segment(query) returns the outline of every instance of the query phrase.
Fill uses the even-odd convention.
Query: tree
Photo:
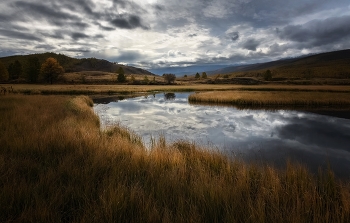
[[[131,80],[133,84],[136,80],[134,76],[135,75],[131,75]]]
[[[9,78],[9,79],[13,80],[17,79],[21,76],[23,71],[21,63],[17,60],[15,62],[10,64],[8,68]]]
[[[46,59],[46,60],[41,66],[40,72],[42,76],[47,82],[51,84],[56,80],[57,80],[58,76],[64,72],[64,70],[63,68],[58,62],[55,58],[49,57],[51,58]]]
[[[272,72],[269,70],[267,70],[264,74],[264,80],[269,81],[272,79]]]
[[[207,78],[207,76],[206,72],[203,72],[202,74],[202,78],[205,79]]]
[[[126,81],[125,73],[122,67],[119,67],[118,72],[117,70],[118,75],[117,80],[118,82],[122,83]]]
[[[145,75],[144,78],[144,83],[147,84],[149,83],[149,80],[147,75]]]
[[[200,74],[197,72],[195,76],[195,78],[200,78]]]
[[[189,76],[185,75],[184,74],[184,78],[187,78]]]
[[[176,75],[174,74],[168,73],[170,74],[163,74],[163,77],[165,81],[169,84],[174,82],[176,78]]]
[[[28,58],[25,71],[26,77],[29,81],[33,83],[37,82],[40,72],[40,63],[38,58],[36,57],[31,57],[29,58]]]
[[[5,66],[1,61],[0,63],[0,81],[7,81],[9,79],[9,75],[8,71]]]

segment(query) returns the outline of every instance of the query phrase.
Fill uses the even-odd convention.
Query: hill
[[[236,77],[261,77],[266,70],[271,70],[274,78],[304,78],[308,79],[313,78],[350,78],[350,49],[345,50],[323,53],[300,57],[296,58],[292,58],[268,62],[266,63],[253,64],[227,67],[213,71],[208,71],[207,74],[229,74]]]
[[[39,59],[40,63],[43,63],[47,58],[52,57],[58,60],[58,61],[63,67],[66,73],[72,72],[91,71],[112,72],[116,72],[121,66],[124,70],[125,74],[134,74],[151,75],[155,75],[148,71],[143,69],[110,62],[106,60],[93,58],[83,58],[81,59],[69,57],[65,55],[61,54],[51,53],[41,53],[43,54],[20,55],[5,57],[0,58],[0,61],[7,67],[12,63],[14,63],[17,59],[22,65],[26,64],[29,58],[36,57]]]

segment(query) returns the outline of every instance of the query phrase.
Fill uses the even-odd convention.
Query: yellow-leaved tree
[[[44,79],[51,84],[56,80],[57,80],[58,76],[64,72],[64,70],[63,68],[55,58],[49,57],[51,58],[46,59],[46,60],[41,66],[40,72],[42,76],[43,80]]]

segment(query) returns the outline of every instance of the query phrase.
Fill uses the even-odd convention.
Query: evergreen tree
[[[195,78],[200,78],[200,74],[197,72],[195,76]]]
[[[38,58],[36,57],[31,57],[29,58],[28,58],[25,71],[26,77],[29,81],[33,83],[37,82],[40,72],[40,63]]]
[[[8,71],[5,66],[1,61],[0,63],[0,81],[7,81],[9,79],[9,75]]]
[[[125,73],[122,67],[119,67],[118,72],[117,70],[118,75],[117,80],[118,82],[122,83],[126,81],[126,78]]]
[[[202,78],[205,79],[207,78],[207,76],[206,72],[203,72],[202,74]]]
[[[269,81],[272,79],[272,72],[269,70],[267,70],[264,74],[264,80]]]

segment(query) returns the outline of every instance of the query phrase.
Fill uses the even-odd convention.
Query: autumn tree
[[[163,74],[163,77],[165,81],[169,84],[174,82],[176,78],[175,74],[168,73],[170,74]]]
[[[8,71],[5,66],[1,61],[0,63],[0,81],[7,81],[9,79],[9,75]]]
[[[29,59],[28,57],[27,63],[25,69],[25,73],[26,77],[29,81],[33,83],[37,82],[40,72],[40,63],[38,58],[36,57],[30,57]]]
[[[51,84],[56,80],[57,80],[58,76],[64,72],[64,70],[63,68],[58,62],[55,58],[49,57],[51,58],[46,59],[46,60],[41,66],[40,72],[42,76],[47,82]]]
[[[203,72],[202,74],[202,78],[205,79],[207,78],[207,76],[206,72]]]
[[[117,81],[121,83],[126,81],[125,73],[122,67],[119,67],[119,68],[117,72],[118,74]]]
[[[197,72],[195,76],[195,78],[198,78],[196,79],[200,78],[200,74]]]

